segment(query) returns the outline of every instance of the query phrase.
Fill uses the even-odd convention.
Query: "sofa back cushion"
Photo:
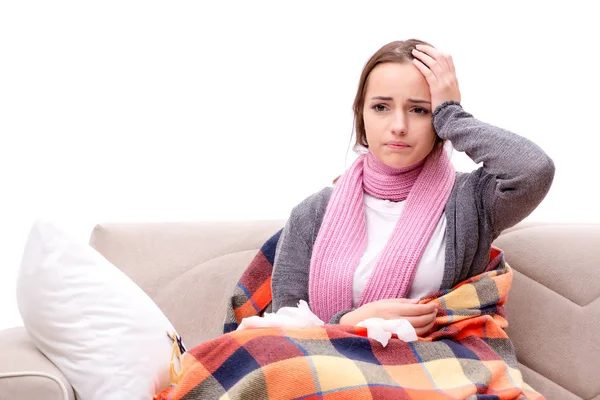
[[[228,301],[238,280],[254,256],[266,240],[284,225],[285,221],[263,221],[229,222],[212,222],[123,224],[103,224],[95,227],[92,234],[90,244],[140,286],[156,303],[174,325],[188,348],[221,334]]]

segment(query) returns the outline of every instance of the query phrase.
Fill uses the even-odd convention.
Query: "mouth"
[[[399,149],[397,150],[409,148],[410,146],[404,143],[400,142],[389,142],[384,145],[392,149]]]

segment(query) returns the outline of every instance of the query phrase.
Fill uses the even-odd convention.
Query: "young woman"
[[[432,327],[437,311],[432,304],[416,304],[416,300],[454,285],[484,271],[489,261],[491,244],[501,232],[526,218],[546,196],[554,177],[554,164],[540,147],[521,136],[477,120],[460,106],[461,96],[451,57],[420,40],[390,42],[376,52],[367,63],[361,75],[354,103],[356,148],[361,154],[332,187],[327,187],[307,198],[293,209],[278,242],[272,277],[273,311],[286,306],[295,306],[304,299],[318,317],[333,324],[354,324],[371,317],[389,319],[404,318],[410,321],[419,336],[426,335]],[[483,166],[470,173],[455,173],[444,145],[446,141]]]

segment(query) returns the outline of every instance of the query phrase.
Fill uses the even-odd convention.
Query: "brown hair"
[[[356,137],[354,148],[356,150],[361,147],[368,148],[365,129],[363,111],[368,79],[370,74],[375,67],[381,64],[390,62],[403,63],[411,63],[414,58],[412,51],[417,44],[433,46],[426,42],[416,39],[411,39],[403,41],[394,41],[387,44],[382,47],[374,53],[365,65],[361,74],[353,106],[354,118],[354,129]],[[443,147],[444,141],[437,134],[434,149],[439,150]],[[339,177],[332,182],[335,184]]]

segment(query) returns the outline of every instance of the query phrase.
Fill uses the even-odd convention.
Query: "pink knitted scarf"
[[[433,153],[423,161],[412,166],[398,169],[387,166],[380,161],[370,152],[359,157],[337,182],[326,209],[312,252],[309,281],[309,296],[312,311],[320,318],[328,322],[337,311],[353,309],[352,292],[354,273],[365,250],[366,244],[366,219],[364,211],[363,191],[378,198],[394,201],[406,200],[406,205],[390,238],[381,253],[356,307],[378,300],[405,297],[412,283],[418,264],[442,214],[454,183],[455,173],[447,152],[442,150],[437,158]]]

